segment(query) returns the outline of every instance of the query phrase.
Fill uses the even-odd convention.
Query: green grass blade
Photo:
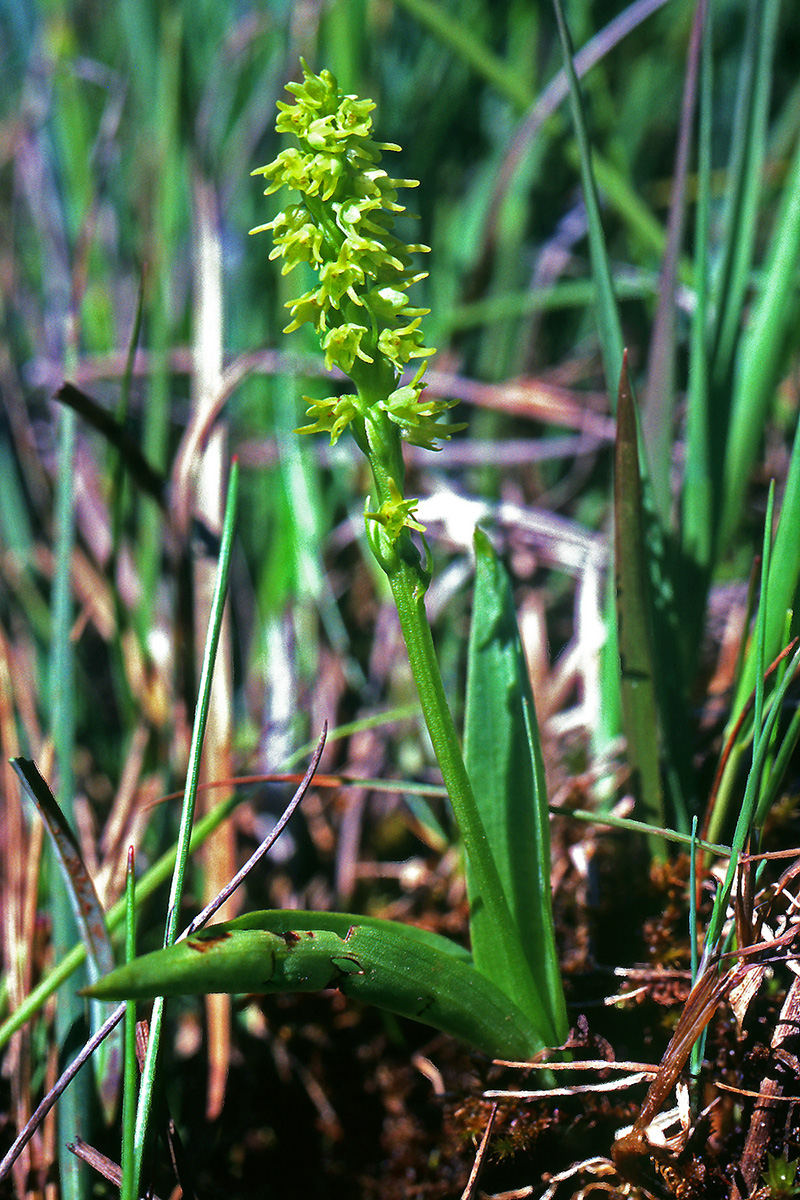
[[[698,152],[698,191],[695,220],[695,306],[692,318],[690,344],[689,383],[687,404],[686,462],[682,492],[682,543],[684,554],[694,568],[690,576],[687,610],[699,613],[703,608],[713,551],[716,522],[716,508],[712,459],[707,343],[710,255],[709,242],[710,208],[712,73],[710,5],[706,10],[701,41]],[[715,448],[720,446],[720,434],[717,430]]]
[[[601,350],[609,392],[612,397],[622,368],[623,342],[618,311],[601,219],[596,186],[579,82],[573,64],[574,52],[561,1],[554,0],[555,9],[568,83],[573,125],[579,151],[582,188],[587,216],[593,279],[598,292],[597,313]]]
[[[426,27],[476,72],[521,109],[529,106],[533,99],[529,89],[517,70],[492,52],[478,34],[465,22],[457,18],[453,12],[430,0],[399,0],[401,6]]]
[[[171,387],[169,363],[174,315],[173,258],[182,220],[186,212],[186,159],[180,131],[181,72],[185,62],[182,54],[183,6],[173,2],[156,8],[158,50],[151,60],[153,70],[146,72],[152,83],[144,93],[144,119],[153,123],[146,131],[154,158],[152,178],[154,193],[150,200],[153,219],[147,254],[155,264],[151,279],[150,301],[147,316],[154,367],[143,415],[142,448],[145,458],[158,470],[167,469],[170,433]],[[141,644],[146,645],[154,613],[163,539],[163,517],[152,505],[142,507],[137,543],[137,563],[141,584],[141,598],[135,618]],[[130,33],[137,23],[131,5],[125,4],[124,14],[130,19]]]
[[[352,654],[347,631],[339,610],[334,593],[324,567],[321,551],[328,533],[325,501],[319,467],[313,456],[303,453],[295,428],[298,409],[296,379],[285,377],[276,382],[274,410],[278,436],[278,461],[280,475],[287,499],[287,516],[296,558],[296,594],[315,600],[323,627],[332,646],[340,658],[352,687],[364,687],[364,677]]]
[[[720,385],[727,386],[752,267],[764,162],[768,112],[772,81],[772,63],[780,4],[778,0],[764,0],[761,4],[747,5],[747,22],[736,104],[733,137],[728,173],[725,226],[720,265],[714,281],[715,325],[711,353],[713,375]]]
[[[375,921],[362,925],[357,917],[339,914],[340,930],[305,925],[302,916],[291,911],[272,915],[271,928],[254,928],[252,914],[245,928],[235,922],[211,927],[169,947],[120,968],[91,989],[93,994],[119,998],[218,992],[249,993],[313,992],[333,987],[346,995],[443,1030],[491,1056],[527,1058],[544,1047],[548,1037],[530,1024],[502,991],[459,956],[420,938],[400,923]],[[277,930],[275,916],[283,918]]]
[[[120,1189],[120,1200],[139,1200],[133,1188],[135,1169],[135,1127],[139,1073],[136,1049],[136,1001],[128,1001],[126,1005],[123,1034],[124,1048],[124,1079],[122,1113],[122,1140],[121,1159],[122,1179]],[[130,964],[136,956],[136,893],[133,846],[128,851],[125,894],[126,918],[125,963]]]
[[[758,664],[760,657],[766,665],[775,661],[785,644],[786,613],[797,610],[798,591],[800,587],[800,542],[797,537],[800,520],[800,424],[796,429],[782,504],[773,546],[766,584],[762,589],[759,610],[759,625],[763,620],[763,654],[758,650],[757,639],[752,639],[746,651],[724,742],[736,727],[758,682],[759,674]],[[730,804],[731,787],[742,752],[738,743],[731,756],[709,824],[709,837],[717,839],[725,825]]]
[[[73,816],[74,779],[72,766],[75,743],[75,700],[74,657],[71,638],[73,611],[71,588],[71,568],[74,545],[74,466],[76,421],[74,413],[66,410],[60,414],[59,443],[59,465],[56,500],[57,541],[53,597],[53,624],[51,714],[60,806],[70,820]],[[90,1080],[83,1077],[64,1099],[59,1108],[59,1154],[62,1192],[66,1200],[78,1200],[88,1192],[88,1172],[66,1148],[67,1143],[90,1134]],[[51,890],[54,954],[59,958],[79,937],[66,886],[57,872]],[[56,1009],[56,1031],[60,1053],[65,1054],[74,1038],[83,1038],[84,1006],[73,990],[63,988]]]
[[[759,797],[763,765],[771,749],[773,733],[785,699],[800,664],[800,650],[796,650],[792,657],[782,681],[776,688],[767,714],[762,727],[757,733],[753,757],[731,845],[731,857],[723,884],[717,891],[706,935],[702,968],[718,948],[740,855],[754,826],[754,819]]]
[[[727,548],[740,518],[744,493],[761,439],[764,421],[780,378],[788,337],[796,325],[797,311],[796,275],[800,256],[800,143],[798,143],[786,182],[758,298],[738,355],[730,433],[725,462],[724,493],[720,535],[720,552]]]
[[[620,321],[602,225],[580,87],[573,63],[573,48],[561,1],[554,0],[559,33],[568,85],[573,125],[579,153],[582,188],[587,217],[592,275],[597,291],[597,319],[600,345],[610,403],[614,407],[617,385],[622,367],[624,349]],[[613,599],[609,592],[606,608],[607,637],[601,653],[600,673],[603,698],[599,725],[593,732],[596,748],[606,747],[619,732],[621,718],[616,627],[613,612]]]
[[[440,336],[536,313],[594,305],[597,301],[598,291],[592,279],[566,279],[544,287],[505,294],[499,294],[464,303],[455,303],[437,318],[437,329],[441,331]],[[656,281],[652,273],[643,272],[633,275],[627,274],[614,280],[615,292],[620,299],[650,298],[656,290]]]
[[[468,656],[464,744],[465,761],[490,848],[522,946],[551,1021],[550,1039],[553,1044],[565,1040],[567,1024],[553,924],[550,879],[550,847],[548,802],[532,692],[517,624],[510,581],[487,536],[478,528],[475,533],[476,578]],[[479,969],[485,958],[482,936],[493,937],[492,929],[472,930],[472,952]]]
[[[432,0],[400,0],[401,4],[439,40],[520,110],[533,108],[537,99],[522,79],[518,69],[493,52],[466,23]],[[617,212],[633,236],[660,256],[664,250],[665,236],[663,227],[635,190],[612,162],[596,153],[594,165],[597,182],[602,188],[611,208]],[[586,70],[596,61],[595,54],[590,54],[586,61]],[[607,44],[614,44],[615,38],[610,36]]]
[[[654,508],[664,529],[672,526],[672,485],[671,472],[676,396],[677,317],[676,292],[678,265],[686,222],[687,186],[691,154],[692,134],[697,97],[702,26],[702,7],[698,6],[695,11],[690,38],[673,176],[666,246],[659,279],[658,302],[648,353],[647,376],[642,407],[642,439],[651,474]],[[616,294],[621,297],[619,283],[615,281]]]
[[[755,676],[754,727],[757,735],[763,726],[765,672],[767,667],[766,644],[767,615],[769,603],[769,583],[772,543],[772,530],[775,490],[774,479],[770,484],[764,529],[761,566],[760,601],[757,616],[754,654]],[[754,754],[757,741],[754,736]]]
[[[784,629],[787,610],[797,609],[797,595],[800,584],[800,539],[796,536],[800,524],[800,424],[795,434],[780,514],[771,553],[769,573],[761,602],[764,607],[764,661],[767,666],[776,659],[784,644]],[[729,727],[733,727],[758,680],[754,645],[751,643],[743,668],[732,711]]]
[[[624,357],[618,395],[614,495],[614,563],[622,713],[634,790],[646,822],[659,826],[665,823],[659,747],[659,719],[654,668],[652,604],[649,587],[649,573],[643,536],[642,485],[639,463],[637,417],[628,381],[627,362]],[[662,839],[653,837],[651,841],[652,850],[660,858],[666,857],[666,846]]]
[[[235,523],[239,473],[238,462],[233,461],[229,480],[217,575],[211,607],[209,626],[198,692],[198,700],[193,727],[177,850],[170,892],[164,938],[165,948],[173,945],[178,932],[179,912],[190,848],[199,779],[201,753],[210,704],[213,669],[221,632]],[[154,1005],[150,1023],[150,1030],[137,1111],[134,1141],[134,1163],[131,1188],[134,1195],[138,1195],[153,1098],[164,1009],[164,997],[158,997]]]
[[[776,800],[794,751],[800,738],[800,707],[795,712],[768,775],[763,785],[756,812],[754,823],[756,830],[761,828],[773,804]]]

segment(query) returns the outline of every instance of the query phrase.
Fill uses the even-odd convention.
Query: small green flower
[[[376,522],[384,528],[392,542],[396,542],[404,529],[409,528],[424,534],[425,527],[414,519],[414,513],[419,501],[415,499],[405,500],[394,480],[390,479],[389,484],[390,498],[382,503],[377,512],[365,511],[365,518]]]
[[[418,317],[406,326],[396,329],[384,329],[378,337],[378,349],[387,357],[398,363],[405,363],[413,358],[426,357],[431,355],[435,352],[421,344],[423,337],[421,327],[421,318]]]
[[[290,333],[300,328],[303,323],[311,322],[319,333],[326,329],[325,317],[325,311],[321,303],[316,290],[312,290],[295,300],[288,303],[292,316],[292,321],[284,328],[283,333]]]
[[[438,442],[449,437],[451,433],[460,431],[467,426],[462,423],[443,429],[437,422],[442,412],[456,403],[455,401],[422,400],[423,383],[422,378],[427,366],[427,360],[421,366],[411,383],[400,387],[391,393],[379,406],[394,424],[400,428],[402,434],[411,444],[432,450],[439,449]]]
[[[318,278],[314,288],[286,304],[292,316],[285,333],[309,322],[319,334],[328,370],[335,366],[349,374],[358,363],[359,386],[367,386],[373,396],[386,391],[387,374],[397,385],[380,404],[401,435],[414,444],[435,448],[453,432],[437,425],[438,418],[451,406],[447,400],[422,401],[421,370],[411,385],[400,386],[403,369],[412,359],[426,359],[436,351],[425,346],[421,320],[429,310],[410,305],[407,289],[427,276],[414,268],[413,255],[429,251],[425,245],[404,243],[393,234],[395,215],[405,210],[398,202],[398,188],[417,186],[416,181],[391,178],[380,164],[383,152],[400,150],[397,146],[372,139],[373,102],[343,95],[329,70],[314,76],[303,63],[304,81],[287,85],[296,103],[278,102],[277,131],[295,136],[298,145],[281,151],[273,162],[252,173],[264,176],[267,196],[286,185],[297,198],[270,222],[251,232],[271,229],[275,245],[270,257],[283,259],[282,273],[289,273],[300,263],[309,264]],[[359,410],[346,403],[337,408],[314,407],[316,420],[303,431],[323,429],[335,440]],[[374,367],[374,387],[365,381],[367,367]]]
[[[303,397],[308,403],[307,415],[315,418],[313,422],[298,429],[297,433],[311,433],[324,432],[330,434],[330,444],[335,445],[344,430],[360,412],[357,395],[348,394],[337,397],[330,397],[320,400],[313,400],[309,397]]]
[[[353,323],[343,323],[331,329],[322,340],[322,346],[325,356],[325,364],[329,370],[335,365],[345,372],[350,372],[357,357],[367,363],[373,363],[374,359],[363,350],[361,343],[368,334],[368,330],[364,326]]]

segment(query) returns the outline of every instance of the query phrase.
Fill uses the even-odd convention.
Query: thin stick
[[[461,1196],[461,1200],[472,1200],[477,1186],[478,1179],[487,1151],[497,1112],[498,1106],[496,1100],[492,1106],[487,1124],[480,1143],[467,1184]]]

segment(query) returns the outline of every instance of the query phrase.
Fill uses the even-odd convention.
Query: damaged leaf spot
[[[199,952],[204,953],[214,945],[221,943],[231,937],[231,932],[227,930],[220,931],[211,931],[205,934],[200,934],[187,940],[187,946],[191,949]]]
[[[435,998],[432,994],[425,997],[421,997],[419,1006],[416,1010],[416,1014],[417,1018],[424,1021],[427,1013],[435,1004]]]
[[[345,975],[354,974],[361,974],[363,971],[361,964],[355,957],[343,955],[332,957],[331,961],[333,965],[340,973]]]

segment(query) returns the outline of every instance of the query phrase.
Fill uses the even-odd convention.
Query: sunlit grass
[[[785,88],[788,16],[776,2],[729,7],[742,26],[740,41],[697,29],[697,76],[680,115],[692,6],[629,6],[604,30],[591,4],[567,5],[572,42],[593,52],[576,59],[586,129],[583,155],[576,150],[556,19],[546,7],[412,0],[391,8],[334,2],[306,26],[258,8],[125,2],[99,22],[79,4],[11,2],[0,13],[6,87],[0,102],[0,180],[3,341],[0,375],[6,421],[0,432],[0,752],[33,757],[74,820],[112,926],[120,931],[127,845],[137,844],[140,949],[158,943],[178,805],[147,806],[184,783],[228,456],[242,449],[241,515],[232,566],[232,621],[223,635],[225,685],[212,703],[214,776],[280,771],[327,719],[351,732],[329,743],[325,770],[426,788],[434,762],[395,643],[385,587],[369,562],[361,531],[363,479],[356,461],[297,444],[304,401],[331,391],[314,338],[286,350],[283,280],[245,233],[266,218],[248,171],[275,154],[272,111],[302,52],[314,69],[330,67],[349,91],[378,99],[378,136],[404,145],[399,173],[422,181],[413,201],[422,218],[402,235],[431,244],[430,279],[421,286],[442,371],[476,444],[530,441],[530,463],[413,468],[418,493],[474,499],[506,541],[520,605],[543,596],[545,650],[530,666],[559,699],[542,721],[548,767],[557,778],[561,749],[547,727],[571,728],[596,791],[574,808],[611,810],[628,785],[612,735],[637,740],[619,714],[616,652],[597,670],[597,640],[622,618],[603,597],[581,547],[610,528],[612,453],[595,439],[574,459],[535,456],[568,423],[607,421],[616,403],[623,344],[640,407],[644,594],[639,619],[650,624],[656,721],[637,764],[664,792],[658,821],[722,844],[737,835],[743,771],[754,741],[766,769],[748,784],[747,803],[759,828],[779,791],[795,737],[769,708],[792,684],[780,671],[768,681],[761,720],[748,717],[755,685],[792,635],[800,559],[796,534],[800,455],[794,443],[799,168],[795,96]],[[7,775],[2,867],[4,1047],[14,1038],[13,1122],[22,1125],[40,1086],[49,1031],[41,1006],[57,981],[72,998],[82,948],[56,949],[64,904],[52,864],[38,868],[40,833]],[[415,817],[396,799],[347,817],[322,788],[298,843],[306,875],[277,864],[248,886],[254,905],[414,905],[401,886],[377,884],[363,868],[382,842],[423,859],[453,823],[435,783]],[[762,543],[766,476],[777,476],[776,529],[761,599],[762,649],[748,649],[730,692],[726,738],[733,747],[709,812],[707,754],[694,739],[711,663],[700,658],[708,601],[722,579],[744,580]],[[442,587],[428,601],[448,699],[462,726],[471,532],[445,498],[427,532]],[[51,400],[65,379],[78,383],[121,422],[165,484],[165,508],[142,490],[117,447]],[[210,861],[228,863],[264,818],[262,793],[226,799],[202,830],[240,806],[245,814]],[[225,1085],[227,1015],[210,1012],[213,1091]],[[62,1102],[57,1146],[63,1147],[74,1107],[93,1129],[90,1092]],[[188,874],[193,903],[213,891],[212,869],[199,863]],[[48,1170],[47,1152],[35,1141],[15,1179]],[[226,366],[264,348],[282,353],[230,378]],[[36,912],[53,922],[53,961],[41,955]],[[85,1195],[89,1182],[60,1166],[62,1191]],[[672,228],[684,222],[669,271],[659,277]],[[405,712],[390,732],[375,724],[386,706]],[[681,130],[690,142],[683,174],[672,159]],[[655,329],[665,329],[661,358],[647,359]],[[634,819],[659,810],[638,793]],[[669,835],[653,848],[673,854]]]

